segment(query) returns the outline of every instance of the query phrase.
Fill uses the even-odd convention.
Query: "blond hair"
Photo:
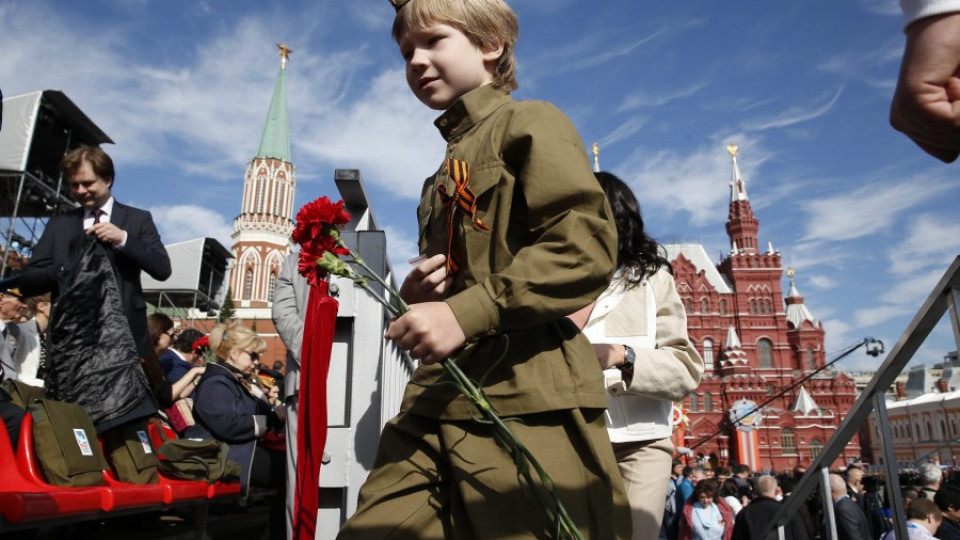
[[[224,361],[229,358],[229,354],[232,349],[261,353],[266,350],[266,342],[255,332],[242,326],[238,320],[232,320],[219,324],[209,333],[209,341],[211,349],[219,360]]]
[[[462,32],[473,44],[482,49],[492,49],[503,45],[503,52],[497,61],[492,86],[506,90],[517,89],[515,49],[519,28],[516,13],[502,0],[414,0],[409,2],[398,12],[393,25],[392,34],[398,44],[403,34],[412,29],[421,29],[437,23],[453,26]]]

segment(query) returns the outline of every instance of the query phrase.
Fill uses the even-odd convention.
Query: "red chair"
[[[161,472],[161,483],[169,487],[171,500],[182,500],[187,498],[204,497],[211,499],[219,497],[240,495],[240,482],[217,482],[209,483],[201,480],[193,481],[165,477]],[[166,426],[151,422],[148,426],[148,435],[155,449],[160,447],[165,440],[177,438],[176,432]]]
[[[24,474],[24,469],[18,466],[22,462],[15,453],[5,429],[0,429],[0,476],[3,480],[0,490],[0,512],[5,520],[12,523],[20,523],[90,513],[99,513],[103,500],[103,488],[95,487],[76,488],[52,486],[41,481],[36,481],[36,470],[31,474]],[[18,454],[33,453],[32,444],[32,417],[27,413],[21,428],[20,442]],[[24,462],[24,466],[32,463]]]

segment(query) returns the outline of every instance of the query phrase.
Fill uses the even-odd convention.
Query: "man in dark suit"
[[[167,280],[171,273],[170,260],[149,212],[115,202],[111,192],[115,175],[112,159],[97,147],[78,147],[62,158],[60,166],[69,183],[72,194],[81,207],[55,217],[50,220],[34,250],[31,260],[21,275],[20,286],[28,297],[52,290],[56,299],[57,280],[73,253],[80,248],[84,234],[96,236],[100,241],[112,247],[110,251],[120,290],[124,314],[141,354],[145,354],[149,347],[147,341],[146,306],[143,296],[140,276],[142,270],[159,281]]]
[[[833,500],[838,540],[873,540],[866,516],[860,506],[850,498],[847,492],[847,485],[843,478],[836,474],[830,474],[830,487]]]
[[[771,476],[764,475],[758,478],[756,484],[757,498],[739,512],[736,516],[731,540],[757,540],[763,538],[762,535],[779,511],[781,504],[776,498],[778,490],[777,480]],[[790,540],[806,540],[807,536],[799,519],[799,515],[795,515],[785,527],[785,539]]]

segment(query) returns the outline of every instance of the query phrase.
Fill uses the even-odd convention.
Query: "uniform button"
[[[498,330],[494,329],[489,329],[487,333],[488,336],[492,336],[496,334]]]
[[[441,127],[446,127],[448,123],[448,120],[445,118],[441,118],[443,119],[440,119],[439,123]]]

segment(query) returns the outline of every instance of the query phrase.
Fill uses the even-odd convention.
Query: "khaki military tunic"
[[[486,378],[485,391],[494,405],[504,416],[573,408],[606,408],[602,374],[590,343],[564,317],[591,302],[607,287],[615,265],[617,239],[605,195],[592,174],[581,139],[564,114],[548,103],[537,101],[514,101],[505,93],[486,85],[465,95],[435,122],[448,143],[447,156],[468,164],[468,183],[478,203],[474,220],[461,211],[455,211],[452,230],[448,229],[448,208],[441,193],[456,190],[444,164],[425,184],[418,210],[421,252],[430,256],[450,251],[461,262],[448,303],[472,346],[457,361],[470,377],[478,380],[501,354],[507,355]],[[426,389],[410,383],[401,409],[421,415],[454,419],[471,418],[471,404],[448,389]],[[421,366],[414,375],[415,382],[430,383],[444,375],[442,366]]]

